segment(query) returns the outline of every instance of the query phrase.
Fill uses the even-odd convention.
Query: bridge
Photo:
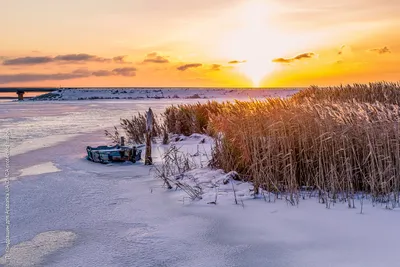
[[[26,92],[50,92],[55,91],[60,89],[58,88],[54,88],[32,87],[1,87],[0,89],[0,93],[10,93],[15,92],[18,96],[18,100],[23,100],[23,96],[25,93]]]

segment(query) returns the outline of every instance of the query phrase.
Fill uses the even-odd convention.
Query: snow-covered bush
[[[178,188],[182,190],[193,200],[202,198],[202,188],[198,185],[193,185],[182,181],[188,171],[192,170],[198,167],[189,154],[186,154],[181,151],[175,146],[171,146],[165,154],[163,155],[161,164],[155,167],[156,177],[162,180],[169,190],[174,187]]]

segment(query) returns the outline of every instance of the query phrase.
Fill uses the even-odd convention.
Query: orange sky
[[[0,34],[1,38],[0,55],[0,86],[203,86],[227,86],[232,87],[334,85],[344,83],[363,83],[373,81],[400,81],[400,37],[397,32],[400,27],[400,1],[396,0],[213,0],[192,1],[182,0],[74,0],[64,1],[42,0],[18,0],[0,2]]]

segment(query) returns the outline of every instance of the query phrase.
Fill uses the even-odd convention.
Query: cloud
[[[219,64],[212,64],[211,66],[211,70],[215,71],[219,71],[221,67],[221,65]]]
[[[136,76],[136,73],[137,69],[133,67],[127,67],[123,68],[116,68],[112,70],[100,70],[92,72],[91,75],[99,77],[112,76],[120,76],[131,77]]]
[[[229,61],[228,64],[235,64],[244,63],[247,61],[243,60],[244,61],[232,60],[234,61]]]
[[[272,60],[272,62],[277,63],[292,63],[292,62],[304,59],[306,59],[314,57],[316,55],[313,53],[302,53],[304,54],[300,54],[295,57],[291,58],[277,58]]]
[[[54,61],[85,61],[102,62],[111,61],[108,59],[104,58],[93,55],[81,53],[82,54],[73,54],[59,55],[53,58]]]
[[[51,80],[66,80],[82,78],[91,77],[97,77],[118,76],[131,77],[136,76],[137,69],[133,67],[128,67],[126,68],[116,68],[112,70],[100,70],[91,72],[91,71],[84,69],[80,69],[65,73],[40,74],[34,73],[5,74],[0,74],[0,84],[4,84],[16,82],[29,82]]]
[[[132,76],[136,76],[136,73],[137,69],[133,67],[127,67],[123,68],[117,68],[111,71],[114,75],[127,76],[125,77]]]
[[[396,0],[387,0],[383,5],[381,0],[354,0],[350,1],[346,0],[327,1],[307,0],[278,0],[279,3],[286,7],[279,15],[279,19],[282,23],[281,28],[291,27],[289,28],[297,27],[305,31],[310,30],[319,31],[320,30],[325,31],[329,28],[343,29],[344,31],[349,30],[347,26],[355,21],[362,23],[366,24],[360,27],[365,31],[370,29],[368,23],[379,23],[386,20],[396,20],[397,14],[400,7],[400,1]],[[292,21],[296,21],[296,25],[293,25]],[[313,18],[312,20],[307,18]]]
[[[32,82],[36,81],[53,80],[66,80],[80,78],[88,77],[89,76],[83,73],[72,72],[70,73],[65,73],[43,74],[24,73],[14,74],[10,74],[0,75],[0,84],[3,84],[15,82]]]
[[[130,63],[132,62],[125,61],[125,60],[127,56],[125,55],[121,56],[117,56],[112,58],[113,62],[122,64],[126,63]]]
[[[129,63],[124,60],[126,56],[117,56],[111,59],[100,57],[99,56],[82,53],[78,54],[72,54],[58,55],[54,57],[47,56],[29,57],[21,57],[12,59],[4,60],[2,64],[5,65],[33,65],[44,64],[54,62],[105,62],[112,63],[110,62],[119,63]]]
[[[376,52],[380,54],[391,53],[391,50],[386,46],[382,48],[379,48],[371,49],[368,51],[375,52]]]
[[[44,56],[46,57],[24,57],[12,59],[10,59],[3,61],[3,65],[31,65],[48,63],[53,61],[53,58]]]
[[[94,76],[101,77],[108,76],[112,76],[113,74],[113,72],[108,70],[100,70],[92,72],[93,77]]]
[[[344,45],[342,46],[341,47],[339,51],[338,50],[338,55],[342,55],[344,51],[343,51],[346,46]]]
[[[169,61],[166,57],[159,55],[155,52],[147,54],[143,62],[144,63],[169,63]]]
[[[182,65],[178,67],[177,66],[177,70],[184,71],[190,68],[195,68],[200,67],[203,65],[199,63],[191,63],[193,64],[188,64]]]

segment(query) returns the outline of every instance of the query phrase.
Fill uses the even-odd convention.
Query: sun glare
[[[246,75],[252,82],[252,87],[257,87],[261,86],[261,82],[268,74],[274,70],[274,67],[272,63],[270,63],[263,61],[258,60],[260,61],[252,60],[254,61],[248,61],[244,63],[238,67],[239,71]]]
[[[224,57],[231,58],[235,60],[246,60],[246,63],[237,65],[237,70],[247,76],[252,82],[254,87],[259,87],[262,80],[274,70],[275,66],[272,62],[273,59],[286,52],[286,46],[283,42],[278,29],[271,20],[272,15],[277,7],[260,0],[255,0],[247,2],[236,10],[237,26],[228,33],[223,36],[220,52]]]

